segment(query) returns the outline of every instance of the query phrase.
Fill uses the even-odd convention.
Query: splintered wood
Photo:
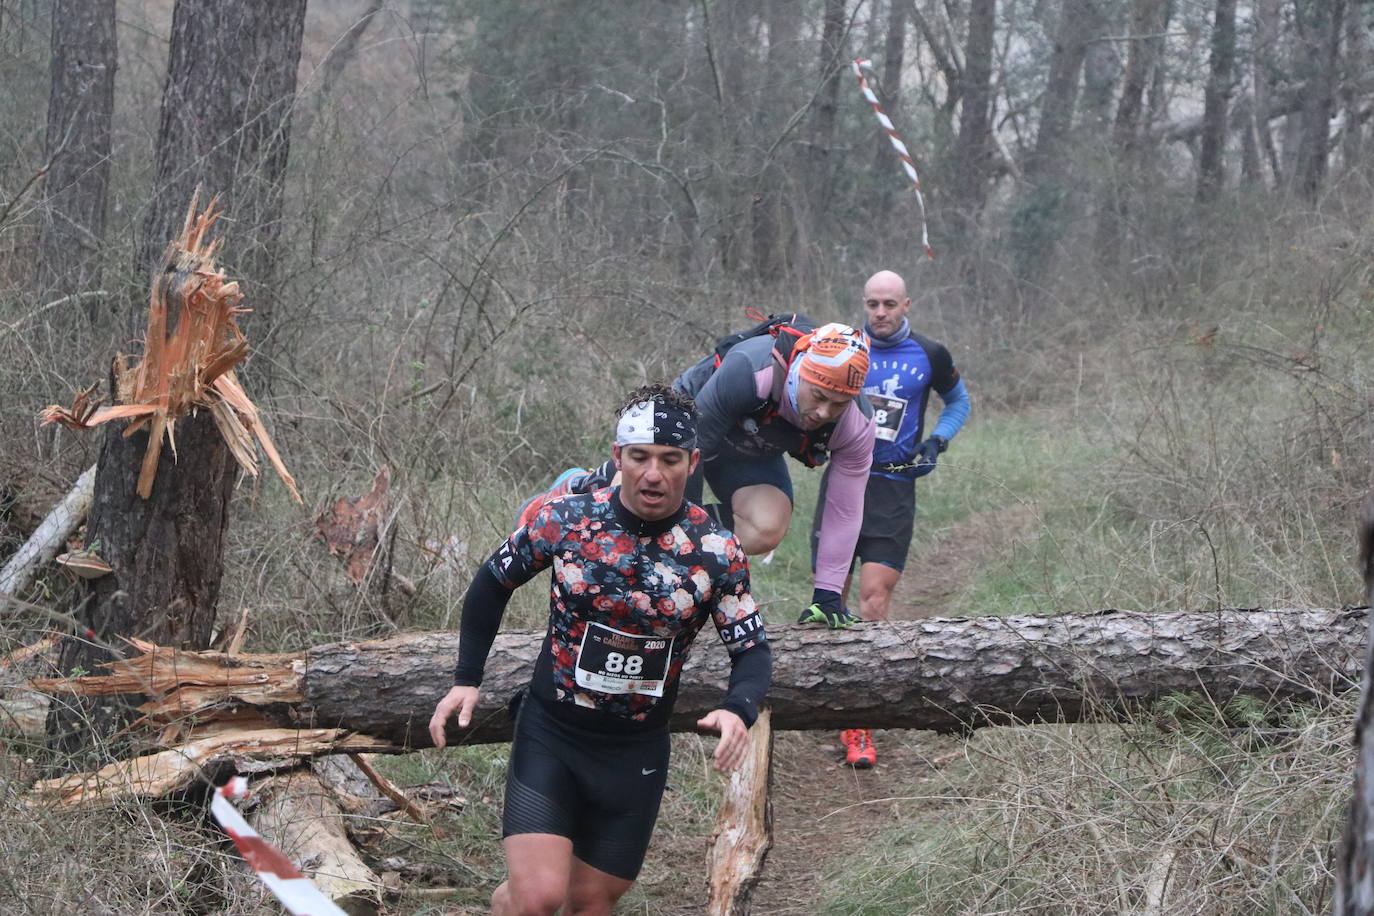
[[[142,361],[132,367],[126,354],[115,359],[116,404],[98,408],[93,386],[77,395],[70,409],[52,404],[39,415],[41,424],[56,423],[75,429],[87,429],[114,419],[129,418],[125,436],[146,428],[150,435],[136,486],[141,497],[149,498],[165,439],[175,452],[175,422],[199,409],[209,410],[238,464],[251,476],[259,473],[254,439],[297,503],[303,500],[264,426],[258,408],[252,403],[232,370],[248,356],[248,343],[236,322],[243,296],[236,282],[228,281],[215,262],[222,240],[209,241],[209,232],[219,217],[216,198],[197,215],[198,194],[192,199],[181,235],[170,243],[151,288],[148,325]]]
[[[773,840],[773,822],[770,796],[773,742],[770,709],[764,708],[750,732],[750,749],[743,763],[731,775],[709,845],[709,895],[707,911],[712,916],[737,916],[748,913],[750,895],[762,875],[763,865]]]
[[[130,658],[112,660],[105,665],[110,674],[65,678],[33,679],[34,688],[48,692],[90,696],[132,694],[144,694],[150,698],[139,707],[147,724],[175,725],[192,719],[201,725],[225,717],[244,706],[254,707],[303,701],[299,676],[305,660],[298,654],[236,656],[214,651],[190,652],[130,639],[129,644],[141,654]]]
[[[116,761],[94,772],[73,774],[40,781],[34,784],[30,803],[41,805],[56,803],[70,806],[105,803],[132,797],[157,798],[190,786],[202,777],[207,769],[220,762],[232,762],[242,770],[252,761],[273,760],[280,766],[316,755],[352,751],[357,752],[393,749],[388,743],[339,729],[260,728],[253,730],[237,730],[193,739],[172,747],[127,760]]]

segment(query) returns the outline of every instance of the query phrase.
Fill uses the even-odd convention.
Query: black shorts
[[[915,507],[915,493],[914,480],[900,480],[871,473],[866,486],[863,518],[855,552],[856,558],[863,563],[879,563],[903,571],[913,534]],[[824,509],[829,470],[822,480],[812,532],[812,548],[813,566],[819,540],[819,524]]]
[[[586,864],[619,878],[633,881],[639,873],[652,833],[666,783],[671,738],[666,727],[643,734],[611,734],[589,730],[558,720],[537,697],[527,696],[520,705],[507,777],[502,836],[536,833],[564,836],[572,840],[574,855]]]
[[[724,449],[712,461],[700,461],[697,471],[689,479],[685,495],[687,500],[703,504],[703,482],[708,483],[717,501],[728,506],[732,505],[733,494],[743,487],[764,484],[774,486],[783,492],[790,502],[794,502],[794,493],[784,454],[780,453],[763,457],[741,455]]]

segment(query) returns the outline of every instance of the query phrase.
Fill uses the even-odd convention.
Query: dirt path
[[[960,739],[927,732],[897,730],[873,732],[879,763],[872,770],[856,771],[844,765],[836,732],[780,732],[775,737],[773,793],[775,843],[767,858],[762,880],[752,895],[752,912],[758,916],[798,916],[820,911],[827,872],[848,858],[872,846],[876,837],[899,825],[903,815],[910,818],[911,804],[900,806],[892,799],[919,793],[938,768],[955,765],[962,759]],[[934,542],[906,571],[894,596],[892,617],[901,620],[946,614],[949,602],[972,583],[979,565],[988,561],[1010,540],[1024,535],[1034,518],[1031,509],[1014,507],[974,516]],[[648,860],[660,867],[645,866],[650,912],[672,914],[702,913],[706,891],[700,873],[691,867],[703,860],[705,843],[700,836],[673,836],[662,821]]]

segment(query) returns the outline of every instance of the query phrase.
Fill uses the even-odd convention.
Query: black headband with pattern
[[[639,444],[667,445],[690,450],[696,447],[696,421],[685,409],[656,400],[636,402],[624,411],[619,420],[616,431],[616,444],[620,446]]]

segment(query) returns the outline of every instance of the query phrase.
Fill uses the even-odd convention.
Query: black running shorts
[[[734,493],[744,487],[765,484],[775,487],[784,493],[790,502],[794,502],[794,493],[784,454],[780,453],[762,457],[740,455],[724,448],[715,459],[709,462],[703,459],[699,464],[697,471],[689,478],[685,494],[688,500],[702,504],[704,494],[703,482],[708,483],[717,501],[731,506]]]
[[[666,728],[645,734],[611,734],[589,730],[557,720],[540,699],[528,695],[520,705],[507,778],[503,822],[503,837],[534,833],[559,835],[572,839],[574,856],[590,866],[627,881],[636,879],[650,841],[665,786],[669,759],[670,736]]]
[[[913,480],[900,480],[871,473],[866,486],[863,518],[855,552],[856,558],[862,563],[880,563],[901,572],[904,568],[913,534],[915,507],[915,489]],[[816,522],[820,522],[825,503],[825,493],[829,475],[826,471],[818,498]],[[812,539],[813,565],[819,537],[819,525],[813,522]]]

